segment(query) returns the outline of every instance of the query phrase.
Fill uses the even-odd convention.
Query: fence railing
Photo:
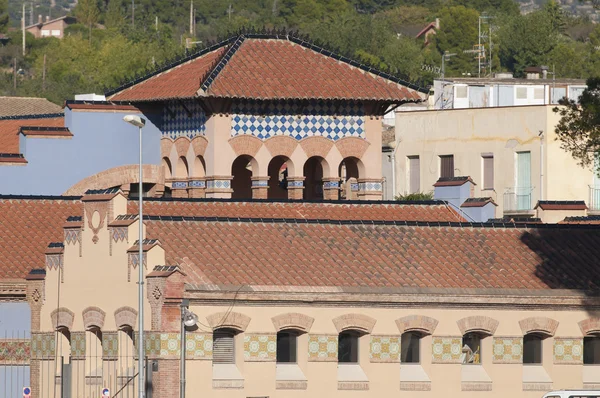
[[[590,186],[589,187],[590,194],[589,203],[589,210],[592,211],[600,211],[600,186],[596,186],[592,185]]]
[[[5,331],[0,334],[0,398],[5,398],[22,397],[24,387],[29,387],[30,383],[30,333],[27,331]]]
[[[504,206],[504,212],[511,212],[528,211],[532,210],[532,194],[534,187],[507,187],[504,192],[503,202]]]

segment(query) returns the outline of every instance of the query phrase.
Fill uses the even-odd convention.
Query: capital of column
[[[188,193],[190,198],[204,198],[206,195],[206,177],[191,177],[188,183]]]
[[[288,184],[288,199],[299,200],[303,199],[304,182],[305,176],[293,177],[288,176],[287,180]]]
[[[171,184],[171,188],[172,196],[176,198],[184,198],[188,197],[187,189],[188,189],[188,178],[172,178],[165,181]]]
[[[340,179],[337,177],[329,177],[327,178],[323,178],[323,198],[326,200],[339,200],[340,183]]]
[[[206,176],[206,197],[213,198],[230,198],[233,191],[231,183],[233,176]]]
[[[359,199],[364,200],[381,200],[383,193],[383,180],[380,178],[358,178],[358,195]]]
[[[252,184],[251,186],[252,190],[252,199],[268,199],[268,188],[269,176],[254,176],[251,178]]]

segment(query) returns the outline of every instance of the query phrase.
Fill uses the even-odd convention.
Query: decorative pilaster
[[[358,200],[381,200],[383,193],[383,184],[381,179],[365,178],[359,178],[358,181],[359,188],[358,195]]]
[[[340,183],[339,178],[336,177],[332,178],[323,178],[323,196],[324,200],[339,200]]]
[[[206,197],[211,198],[230,198],[233,191],[231,184],[232,176],[211,176],[206,178]]]
[[[173,179],[169,181],[171,181],[172,185],[171,184],[172,196],[174,198],[187,198],[188,196],[188,180],[186,179]]]
[[[267,176],[265,177],[261,176],[256,177],[252,177],[252,199],[268,199],[268,193],[269,185],[268,187],[269,177]]]
[[[45,280],[46,272],[43,268],[30,271],[26,278],[26,299],[30,307],[32,343],[31,351],[30,372],[30,384],[33,396],[40,396],[41,359],[44,353],[48,352],[48,355],[53,354],[54,344],[54,337],[52,332],[48,338],[44,338],[39,332],[41,328],[41,309],[43,304],[45,291]]]
[[[206,198],[206,178],[192,178],[188,183],[188,192],[189,198]]]
[[[301,177],[288,177],[288,199],[299,200],[303,200],[304,181],[305,177],[301,176]]]

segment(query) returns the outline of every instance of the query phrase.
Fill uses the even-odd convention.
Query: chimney
[[[541,66],[542,73],[542,77],[543,79],[547,79],[548,71],[548,66],[543,66],[545,65]]]
[[[534,209],[536,210],[537,216],[544,223],[558,223],[568,217],[583,217],[587,216],[587,207],[584,201],[564,200],[563,201],[541,200],[536,205]]]
[[[42,22],[42,16],[40,13],[38,16],[38,23],[41,24]]]
[[[465,201],[473,196],[475,184],[469,176],[460,176],[462,177],[440,178],[434,185],[434,200],[445,200],[458,211],[461,211],[460,207]]]
[[[49,16],[46,16],[46,23],[49,22]]]
[[[480,198],[468,198],[461,206],[461,210],[466,219],[471,222],[487,222],[495,217],[495,213],[497,205],[491,197],[482,197]]]
[[[441,19],[437,18],[435,20],[435,27],[438,31],[440,28],[440,20]]]

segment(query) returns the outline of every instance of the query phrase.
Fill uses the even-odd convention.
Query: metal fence
[[[30,373],[29,362],[30,352],[29,347],[30,333],[27,331],[11,331],[13,332],[4,331],[0,337],[0,398],[22,397],[24,387],[28,387],[30,383]]]
[[[591,211],[600,211],[600,186],[590,186],[589,188],[590,192],[589,209]]]
[[[504,212],[521,211],[527,211],[532,209],[532,197],[533,187],[510,187],[505,189],[503,200],[504,208]]]

